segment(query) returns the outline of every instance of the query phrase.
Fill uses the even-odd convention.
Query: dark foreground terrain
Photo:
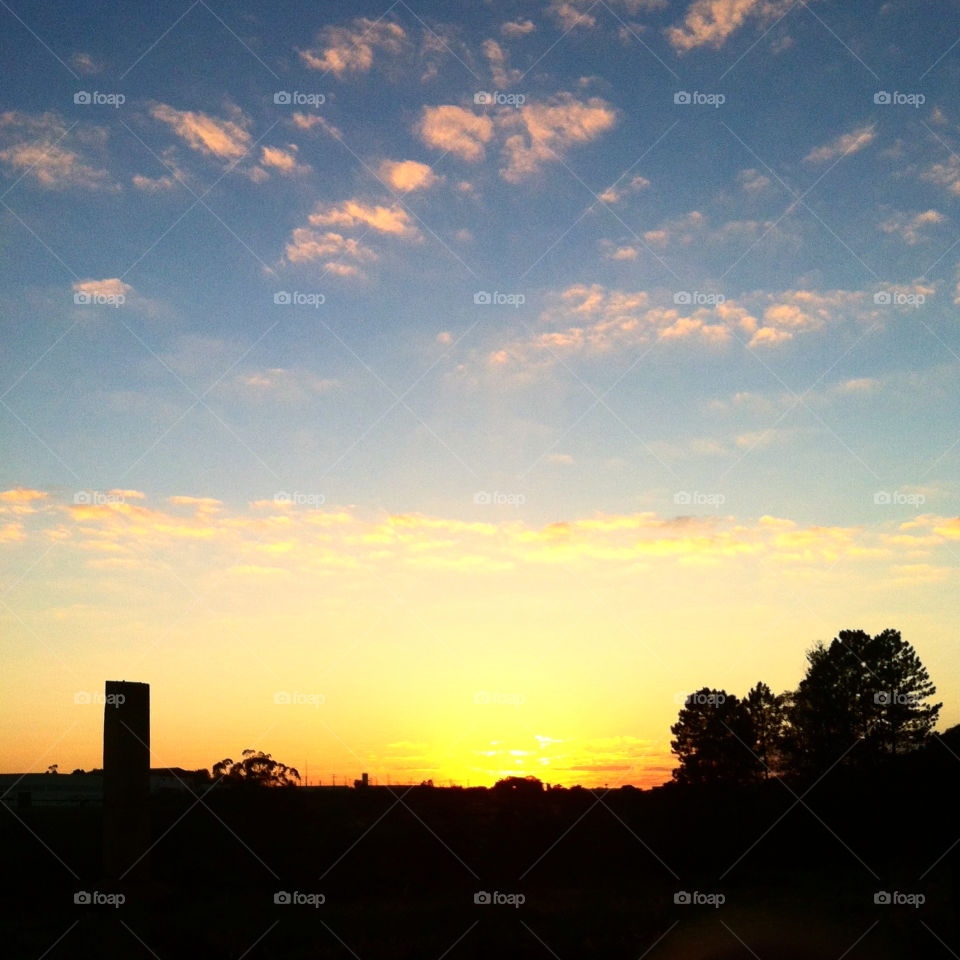
[[[327,790],[215,788],[201,799],[177,792],[153,796],[150,877],[142,882],[111,884],[101,880],[101,807],[10,809],[1,818],[5,957],[316,958],[632,957],[656,960],[743,957],[843,960],[958,956],[959,760],[945,744],[932,744],[923,754],[856,778],[837,769],[817,783],[768,781],[750,787],[521,791],[419,787]],[[74,902],[79,893],[125,896],[123,905]]]

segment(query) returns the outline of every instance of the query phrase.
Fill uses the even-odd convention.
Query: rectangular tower
[[[104,873],[106,879],[130,881],[145,878],[148,872],[146,855],[150,844],[149,808],[150,732],[149,684],[123,681],[106,681],[105,692],[103,758],[104,822]]]

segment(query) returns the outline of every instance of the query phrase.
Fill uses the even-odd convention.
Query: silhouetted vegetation
[[[228,758],[215,763],[212,769],[213,777],[227,785],[237,785],[271,787],[295,786],[300,779],[300,775],[296,768],[291,767],[273,759],[270,754],[247,749],[242,752],[242,759],[236,762]]]
[[[688,696],[671,731],[676,738],[670,743],[680,762],[673,775],[679,783],[744,783],[773,775],[819,774],[834,764],[864,769],[921,748],[930,737],[942,705],[928,702],[937,692],[915,650],[896,630],[888,629],[873,637],[861,630],[842,630],[830,644],[817,643],[807,654],[808,668],[797,689],[776,695],[761,681],[741,700],[723,690],[705,687]]]

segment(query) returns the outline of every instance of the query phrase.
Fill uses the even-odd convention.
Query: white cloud
[[[420,136],[429,147],[450,152],[469,162],[478,162],[485,157],[485,147],[493,137],[494,128],[493,121],[487,115],[479,115],[455,105],[442,105],[433,107],[424,106],[418,129]]]
[[[399,24],[383,20],[372,20],[363,17],[354,19],[351,27],[335,26],[325,28],[313,48],[297,51],[308,68],[332,73],[339,78],[352,73],[366,73],[374,65],[375,51],[381,51],[394,55],[402,52],[407,34]]]
[[[829,143],[814,149],[804,158],[805,162],[816,163],[823,163],[861,150],[870,145],[876,138],[875,128],[873,124],[867,124],[856,128],[847,133],[841,135]]]
[[[913,215],[897,212],[880,224],[880,230],[885,233],[899,235],[910,247],[930,239],[921,232],[924,227],[944,222],[946,218],[943,214],[933,209],[930,209]]]
[[[252,142],[248,129],[251,121],[239,110],[234,111],[234,119],[230,120],[214,117],[199,111],[183,111],[159,102],[152,107],[151,116],[166,123],[193,149],[203,154],[234,162],[246,155]]]
[[[530,19],[519,19],[515,21],[508,21],[501,24],[500,31],[503,36],[509,39],[515,39],[529,34],[537,30],[535,25]]]
[[[441,180],[428,165],[413,160],[399,161],[384,160],[379,167],[378,176],[395,190],[405,193],[414,191],[427,189]]]

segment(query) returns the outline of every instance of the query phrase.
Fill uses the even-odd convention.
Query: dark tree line
[[[935,727],[942,704],[928,702],[937,691],[914,648],[893,628],[872,637],[862,630],[843,630],[829,645],[819,642],[807,653],[807,670],[797,689],[777,694],[760,681],[742,699],[723,690],[705,687],[688,696],[673,727],[671,746],[680,763],[672,775],[680,783],[745,782],[789,774],[823,773],[832,766],[869,767],[922,746]]]

